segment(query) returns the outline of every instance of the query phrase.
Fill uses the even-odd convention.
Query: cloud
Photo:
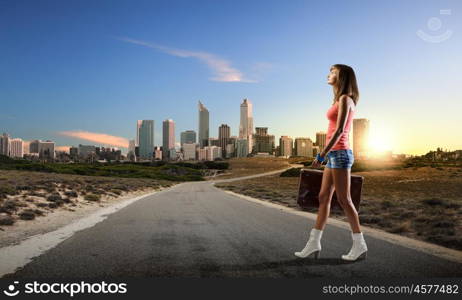
[[[85,131],[81,131],[77,130],[78,131],[62,131],[57,134],[61,135],[80,139],[97,143],[97,144],[101,144],[116,147],[120,147],[127,148],[129,143],[128,139],[122,137],[114,136],[102,133],[97,133]]]
[[[69,150],[71,146],[56,146],[55,149],[55,151],[63,151],[69,153],[70,150]]]
[[[128,38],[122,37],[124,38],[117,37],[118,40],[134,44],[143,46],[157,50],[161,51],[170,55],[186,58],[195,58],[204,63],[211,69],[214,74],[210,79],[214,81],[227,82],[256,82],[258,81],[245,78],[242,72],[232,67],[230,62],[213,54],[205,52],[199,51],[193,51],[178,49],[171,48],[139,40]]]

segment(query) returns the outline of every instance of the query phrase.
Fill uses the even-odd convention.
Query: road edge
[[[398,235],[387,232],[382,230],[361,225],[362,232],[372,237],[415,250],[454,262],[462,263],[462,251],[455,250],[438,245]],[[256,203],[296,215],[308,218],[315,221],[317,215],[314,213],[298,210],[297,209],[255,198],[241,194],[215,187],[215,183],[211,183],[213,187],[231,195]],[[327,224],[345,229],[350,229],[350,223],[329,217]]]
[[[103,221],[110,215],[132,204],[137,201],[150,196],[165,192],[176,187],[184,183],[180,183],[158,190],[130,198],[125,199],[112,205],[101,208],[82,218],[76,220],[55,230],[44,233],[31,236],[23,240],[19,243],[0,248],[0,278],[4,276],[15,272],[20,268],[31,262],[34,258],[39,256],[58,245],[65,240],[73,236],[76,232],[90,228]]]

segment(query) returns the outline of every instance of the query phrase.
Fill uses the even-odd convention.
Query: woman
[[[351,167],[354,161],[353,153],[349,143],[349,133],[359,96],[355,73],[351,67],[341,64],[336,64],[331,67],[328,77],[328,84],[332,85],[334,95],[333,104],[326,113],[329,121],[326,146],[322,152],[318,154],[312,164],[313,167],[319,167],[326,157],[328,161],[323,172],[322,182],[319,197],[319,208],[315,227],[311,230],[309,239],[304,249],[299,252],[295,252],[295,255],[302,258],[313,254],[317,259],[321,250],[320,240],[330,212],[330,206],[333,192],[336,192],[338,202],[343,209],[351,226],[353,245],[348,254],[342,255],[342,259],[352,261],[362,258],[366,258],[367,252],[367,246],[361,231],[358,214],[352,202],[350,192],[350,185]]]

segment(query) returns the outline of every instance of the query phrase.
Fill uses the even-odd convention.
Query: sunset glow
[[[371,128],[370,129],[370,133],[368,142],[368,146],[371,152],[375,154],[379,154],[388,151],[392,151],[394,147],[393,146],[393,141],[392,134],[383,127],[373,127]]]

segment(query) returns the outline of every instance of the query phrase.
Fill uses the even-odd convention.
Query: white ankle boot
[[[310,233],[310,236],[308,241],[304,249],[299,252],[294,253],[297,257],[304,258],[312,254],[313,254],[316,259],[318,258],[321,250],[321,247],[320,240],[322,236],[323,230],[320,230],[313,228]]]
[[[350,261],[354,261],[358,259],[359,258],[366,258],[367,256],[367,246],[363,236],[362,232],[358,233],[351,233],[353,242],[353,245],[351,249],[348,254],[344,255],[342,255],[342,259]]]

